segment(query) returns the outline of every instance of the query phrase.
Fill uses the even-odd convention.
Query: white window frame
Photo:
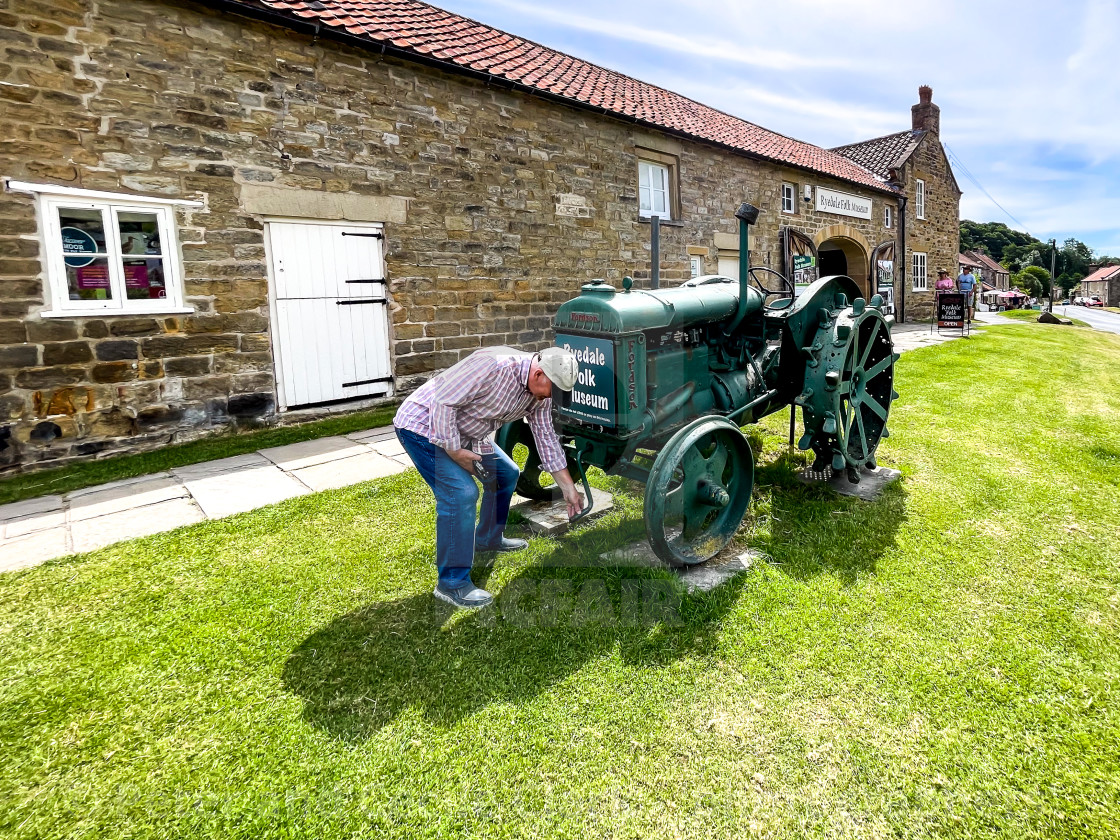
[[[884,204],[884,227],[888,229],[892,228],[892,208],[890,204]]]
[[[781,185],[781,208],[783,213],[788,214],[792,214],[796,213],[797,202],[796,187],[793,183],[783,182]]]
[[[182,262],[174,211],[174,205],[202,208],[203,202],[157,197],[144,197],[100,191],[10,181],[6,183],[8,191],[33,193],[37,198],[37,211],[49,309],[38,314],[43,318],[151,314],[185,314],[195,311],[184,304]],[[64,254],[62,250],[59,212],[62,208],[101,211],[104,222],[112,299],[103,300],[70,300]],[[128,299],[126,290],[118,215],[122,212],[144,212],[155,215],[159,229],[166,295],[163,299]]]
[[[672,172],[671,166],[665,163],[639,158],[639,181],[638,185],[639,199],[639,212],[641,217],[648,218],[655,216],[664,219],[673,220],[673,192],[671,184]],[[663,193],[664,198],[665,212],[658,212],[654,210],[654,193]],[[648,203],[643,200],[643,191],[647,191],[649,196]],[[655,173],[659,175],[660,184],[654,184],[654,177]]]
[[[912,290],[916,292],[921,292],[928,291],[929,287],[928,278],[928,262],[927,253],[914,251],[912,254],[911,272],[912,276]]]
[[[703,275],[703,257],[698,255],[689,255],[690,265],[690,279],[694,279]]]
[[[916,218],[922,220],[926,218],[925,209],[926,211],[926,198],[925,181],[921,179],[915,179],[915,210]]]

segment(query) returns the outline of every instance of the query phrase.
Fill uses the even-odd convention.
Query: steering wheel
[[[795,295],[795,288],[793,283],[782,273],[773,269],[762,267],[751,267],[749,271],[749,280],[764,296],[764,308],[769,311],[784,309],[792,305]],[[774,279],[769,277],[763,278],[755,273],[773,275]]]

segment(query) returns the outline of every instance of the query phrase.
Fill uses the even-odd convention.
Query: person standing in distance
[[[976,287],[976,280],[969,265],[964,265],[962,274],[958,278],[957,282],[958,288],[965,296],[965,303],[968,321],[972,321],[973,315],[974,298]]]
[[[438,582],[433,593],[436,598],[464,609],[489,606],[494,596],[473,584],[470,575],[476,552],[513,551],[527,547],[527,541],[503,537],[510,503],[520,473],[515,463],[489,439],[494,430],[506,423],[527,418],[545,469],[551,473],[562,492],[570,518],[583,509],[583,497],[569,474],[566,457],[551,419],[552,387],[571,392],[578,378],[578,361],[572,352],[552,347],[534,355],[506,348],[476,352],[424,384],[403,402],[393,421],[397,436],[435,496],[437,516],[436,555]],[[483,499],[476,527],[475,511],[479,493],[475,477],[484,485]]]

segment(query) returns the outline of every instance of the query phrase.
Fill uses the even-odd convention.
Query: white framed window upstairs
[[[670,167],[663,164],[639,159],[639,205],[640,215],[644,217],[656,216],[668,219],[672,218],[672,199],[670,191]]]
[[[888,229],[892,227],[892,207],[887,203],[884,207],[884,227]]]
[[[920,179],[916,179],[915,184],[915,210],[916,218],[922,220],[926,219],[926,186],[924,181]]]
[[[781,194],[782,212],[788,214],[792,214],[796,212],[796,188],[794,184],[788,183],[781,183]]]
[[[923,252],[912,252],[912,285],[913,291],[928,291],[928,285],[927,254]]]
[[[37,193],[50,311],[41,314],[45,317],[72,317],[86,315],[186,313],[194,310],[184,306],[181,267],[173,204],[201,205],[200,203],[11,182],[7,189]]]

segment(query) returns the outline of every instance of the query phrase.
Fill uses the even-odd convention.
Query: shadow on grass
[[[742,574],[712,593],[687,595],[676,577],[662,569],[588,565],[587,558],[624,542],[614,528],[601,535],[591,527],[558,542],[552,556],[520,572],[500,588],[496,606],[478,612],[458,613],[427,593],[370,605],[338,618],[311,635],[292,652],[281,674],[285,688],[304,699],[304,719],[346,743],[360,743],[409,709],[418,709],[430,722],[448,726],[494,702],[517,702],[537,696],[596,658],[616,653],[629,665],[658,669],[685,655],[701,655],[718,645],[719,619],[736,603],[745,582]],[[476,580],[484,584],[486,575],[476,573]],[[626,523],[618,532],[634,530]]]
[[[624,663],[645,668],[663,668],[680,657],[713,652],[718,645],[722,619],[739,600],[749,577],[741,574],[708,593],[687,594],[676,575],[661,568],[603,564],[600,554],[643,538],[644,521],[630,514],[613,526],[591,524],[547,545],[552,551],[496,588],[497,605],[479,612],[459,613],[426,593],[367,605],[318,629],[295,649],[283,667],[283,686],[303,699],[305,720],[346,743],[360,743],[410,709],[418,710],[429,721],[446,727],[494,702],[521,702],[548,690],[598,657],[618,655]],[[830,488],[804,486],[795,477],[803,458],[784,454],[758,469],[756,503],[769,504],[771,531],[750,543],[768,554],[782,573],[800,577],[837,573],[846,584],[875,569],[876,562],[891,545],[904,515],[905,491],[896,483],[875,503],[837,496]],[[491,570],[475,568],[475,582],[485,587]]]
[[[839,495],[825,484],[805,485],[796,475],[807,463],[804,455],[785,451],[773,461],[758,468],[756,475],[756,494],[768,494],[770,499],[770,532],[751,541],[751,546],[768,554],[783,572],[797,578],[808,578],[824,573],[835,573],[845,586],[853,584],[860,575],[873,573],[880,559],[895,545],[898,529],[906,518],[906,490],[901,479],[886,487],[879,498],[871,502]]]

